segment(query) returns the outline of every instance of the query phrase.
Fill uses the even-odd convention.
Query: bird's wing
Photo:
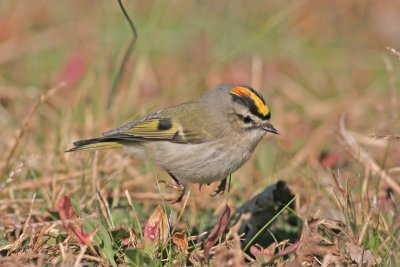
[[[199,143],[207,141],[208,137],[209,137],[205,131],[199,132],[192,129],[183,121],[179,121],[179,119],[174,120],[161,112],[155,112],[137,121],[128,123],[119,127],[102,134],[106,138],[112,138],[129,141],[143,142],[150,141],[169,141],[177,143]]]
[[[109,136],[117,134],[121,132],[129,129],[145,121],[159,118],[160,117],[159,115],[162,111],[163,110],[156,112],[155,112],[145,116],[144,117],[140,119],[135,121],[129,122],[118,127],[102,133],[103,136]]]

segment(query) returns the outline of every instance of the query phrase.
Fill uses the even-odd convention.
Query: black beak
[[[268,123],[267,123],[263,125],[262,128],[264,130],[270,132],[274,134],[280,134],[280,132],[276,129],[274,128],[272,124]]]

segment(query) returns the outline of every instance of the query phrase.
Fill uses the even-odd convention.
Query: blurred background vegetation
[[[30,224],[52,220],[47,209],[57,209],[63,193],[69,196],[75,209],[84,214],[101,214],[100,194],[109,205],[109,217],[114,227],[135,225],[134,212],[142,224],[161,201],[155,177],[168,179],[160,170],[152,171],[151,165],[115,151],[92,153],[63,154],[73,141],[93,136],[152,111],[191,99],[220,83],[234,83],[250,85],[262,92],[272,111],[272,124],[283,133],[279,136],[268,136],[258,147],[250,162],[233,174],[231,193],[214,198],[209,195],[216,186],[203,187],[201,191],[194,185],[178,228],[186,230],[188,235],[209,231],[218,219],[227,201],[234,210],[269,185],[283,179],[296,197],[295,214],[303,224],[309,218],[332,218],[347,224],[342,229],[356,245],[372,253],[376,261],[385,266],[399,264],[399,226],[398,195],[395,186],[400,183],[399,62],[400,37],[400,2],[393,0],[383,1],[181,1],[126,1],[125,5],[137,28],[138,38],[114,95],[111,89],[132,34],[116,1],[6,1],[0,1],[0,151],[1,178],[0,183],[0,254],[14,261],[67,263],[56,243],[43,242],[35,248],[30,245],[35,234],[20,244],[21,236],[15,224],[23,225],[30,215]],[[85,261],[100,262],[105,265],[124,262],[124,252],[112,242],[108,253],[100,244],[101,237],[95,245],[99,258],[87,251]],[[76,258],[80,252],[73,241],[63,239],[66,251]],[[175,220],[182,207],[183,203],[165,207],[168,216]],[[296,253],[275,260],[275,264],[282,264],[295,258],[317,263]],[[348,144],[350,135],[368,156],[366,161]],[[348,246],[338,258],[355,263]],[[88,229],[93,229],[95,225],[105,225],[105,232],[113,228],[97,218]],[[134,210],[129,205],[124,188],[131,193]],[[385,172],[395,184],[387,184],[380,171]],[[339,129],[339,119],[345,114],[345,128]],[[26,256],[27,250],[34,251],[34,256]],[[51,88],[57,88],[49,95],[45,94]],[[298,238],[304,230],[296,229]],[[370,159],[380,168],[375,170]]]

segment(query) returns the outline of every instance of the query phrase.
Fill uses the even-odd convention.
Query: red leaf
[[[59,74],[58,79],[56,79],[60,82],[66,82],[68,87],[69,86],[73,86],[74,85],[80,80],[84,73],[86,69],[86,59],[83,55],[77,54],[76,54],[71,57],[68,60],[64,67]]]
[[[157,207],[150,216],[146,223],[145,222],[144,233],[144,241],[148,243],[157,243],[166,240],[168,236],[168,232],[169,228],[168,221],[167,217],[162,207],[161,206],[157,206]]]
[[[93,236],[96,234],[99,229],[99,228],[98,224],[95,229],[88,233],[84,233],[82,226],[79,228],[75,225],[71,225],[71,229],[74,233],[77,238],[78,243],[82,246],[83,245],[85,245],[89,247],[89,248],[92,247],[92,244],[91,244]]]
[[[343,157],[340,153],[336,152],[329,152],[328,154],[322,155],[321,155],[319,160],[321,165],[324,167],[330,168],[334,168],[337,167],[343,163]]]
[[[302,241],[297,241],[297,242],[287,247],[275,254],[276,246],[277,245],[273,244],[268,247],[264,249],[262,247],[252,246],[251,245],[250,250],[251,254],[257,258],[261,258],[260,257],[264,258],[264,260],[270,261],[274,259],[278,258],[293,252],[300,246],[301,242]]]
[[[60,218],[66,231],[68,232],[71,237],[77,240],[80,246],[84,246],[85,245],[91,250],[93,254],[98,255],[98,254],[94,248],[92,243],[92,239],[99,229],[99,225],[92,231],[88,233],[84,233],[83,229],[79,222],[73,219],[77,219],[77,216],[71,204],[69,197],[65,195],[60,199],[59,210]]]
[[[177,247],[179,251],[185,253],[186,255],[188,248],[188,239],[186,234],[183,230],[182,232],[179,233],[179,232],[174,233],[173,237],[172,235],[172,240],[173,242]]]
[[[269,247],[264,249],[256,246],[251,246],[250,248],[250,252],[253,256],[258,257],[262,256],[264,257],[268,257],[268,259],[271,259],[274,255],[275,246]]]
[[[128,246],[130,243],[130,238],[125,238],[122,242],[122,243],[124,246]]]
[[[204,252],[207,258],[207,256],[209,251],[215,244],[222,235],[224,232],[227,226],[228,221],[229,221],[231,209],[227,206],[226,206],[218,222],[213,228],[206,240],[205,245]]]
[[[301,242],[300,240],[295,243],[289,246],[288,246],[282,250],[278,252],[275,256],[280,257],[286,255],[295,251],[296,251],[299,246],[300,246]]]
[[[72,206],[69,198],[65,195],[64,194],[60,201],[59,208],[60,219],[64,222],[63,223],[65,228],[65,220],[69,220],[77,218],[74,210]]]

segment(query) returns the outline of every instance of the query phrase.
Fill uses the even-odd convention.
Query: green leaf
[[[125,262],[131,266],[160,266],[161,264],[160,260],[156,259],[151,259],[147,254],[142,251],[132,248],[126,249],[124,254]]]
[[[130,233],[129,233],[128,229],[126,229],[124,225],[120,225],[122,226],[112,229],[111,230],[111,234],[113,238],[115,243],[119,244],[125,239],[130,237]]]
[[[115,254],[116,254],[113,247],[113,242],[109,232],[108,233],[107,227],[106,227],[102,224],[100,220],[92,220],[87,223],[91,226],[89,227],[85,226],[87,225],[86,223],[84,227],[85,231],[92,230],[98,225],[99,226],[99,230],[94,237],[96,244],[99,248],[99,252],[101,256],[109,261],[112,266],[117,266],[117,263],[115,261]]]

